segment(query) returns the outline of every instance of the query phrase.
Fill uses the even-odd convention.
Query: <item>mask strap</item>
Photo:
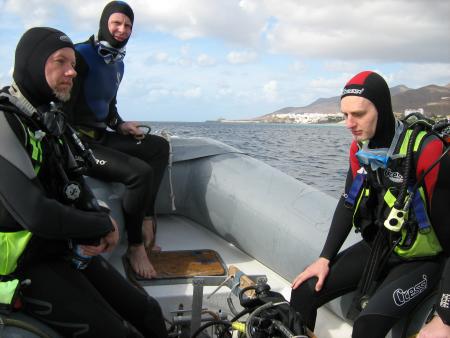
[[[391,158],[391,159],[395,159],[404,157],[407,155],[399,154],[394,154],[395,149],[399,140],[400,136],[403,132],[404,128],[404,124],[397,120],[396,121],[395,132],[393,140],[388,151],[387,156]]]

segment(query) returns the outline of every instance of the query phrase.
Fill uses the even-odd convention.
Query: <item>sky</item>
[[[417,88],[431,84],[446,85],[450,83],[450,0],[348,0],[344,1],[310,0],[129,0],[136,16],[132,35],[128,43],[125,61],[125,74],[117,96],[119,113],[126,120],[149,121],[199,121],[224,119],[245,119],[264,115],[285,107],[299,107],[307,105],[319,98],[338,96],[346,81],[362,70],[375,70],[386,79],[390,87],[403,84],[411,88]],[[11,83],[15,46],[25,30],[35,26],[48,26],[62,30],[76,42],[84,41],[97,31],[100,14],[107,1],[63,0],[0,0],[0,86]]]

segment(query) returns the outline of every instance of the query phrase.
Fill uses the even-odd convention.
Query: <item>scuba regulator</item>
[[[222,320],[215,320],[208,322],[200,327],[190,338],[211,337],[203,333],[205,329],[218,325],[224,328],[216,331],[217,338],[231,338],[230,330],[239,331],[239,337],[258,338],[302,338],[315,337],[313,333],[307,329],[300,314],[294,310],[280,293],[272,291],[269,285],[265,283],[258,284],[245,287],[241,289],[238,295],[240,304],[244,309],[233,317],[230,321]],[[244,315],[248,315],[245,321],[241,320]],[[247,296],[250,292],[253,296]]]
[[[81,196],[84,189],[78,179],[86,172],[88,166],[92,166],[97,162],[91,149],[87,148],[82,142],[73,128],[67,123],[65,113],[61,110],[61,105],[51,102],[50,104],[38,107],[36,112],[31,119],[36,121],[36,125],[41,129],[35,132],[35,136],[38,140],[42,140],[45,135],[51,136],[46,139],[49,144],[53,157],[53,165],[56,166],[59,175],[63,182],[63,187],[60,194],[67,203],[77,203]],[[76,160],[74,154],[81,160]],[[92,208],[91,204],[88,209]]]
[[[448,119],[441,120],[436,122],[418,113],[414,113],[405,118],[405,121],[413,131],[408,143],[407,150],[406,161],[404,169],[404,181],[400,190],[400,193],[390,213],[384,223],[384,225],[388,230],[399,233],[405,223],[407,214],[410,207],[414,200],[418,188],[422,183],[425,177],[444,157],[449,152],[450,136],[450,120]],[[441,155],[422,175],[409,191],[408,186],[410,179],[411,169],[413,165],[413,151],[414,143],[418,134],[421,130],[427,130],[441,139],[446,148]]]

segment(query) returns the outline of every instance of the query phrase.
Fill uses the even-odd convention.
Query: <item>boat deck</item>
[[[243,252],[230,243],[198,224],[186,218],[172,215],[158,216],[158,224],[157,243],[166,251],[179,250],[209,249],[217,251],[227,266],[234,265],[248,275],[266,275],[272,290],[279,292],[288,300],[290,296],[290,282],[282,278],[276,273]],[[147,293],[158,299],[167,318],[171,318],[170,312],[178,309],[179,304],[183,304],[184,309],[190,309],[192,304],[193,284],[172,284],[170,285],[153,285],[144,287]],[[325,308],[319,310],[316,328],[316,335],[321,338],[342,337],[351,337],[351,326]],[[225,314],[229,312],[226,299],[230,291],[227,287],[223,287],[210,298],[203,297],[203,307],[215,310],[221,309]],[[111,262],[116,266],[121,273],[125,274],[121,258],[127,248],[123,239],[110,258]],[[203,290],[204,296],[210,295],[216,286],[205,286]],[[234,305],[239,309],[237,297],[233,297]],[[162,283],[158,280],[157,284]]]

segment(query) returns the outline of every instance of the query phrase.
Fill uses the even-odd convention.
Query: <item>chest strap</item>
[[[367,174],[366,170],[362,167],[357,171],[357,174],[354,179],[348,193],[344,195],[345,199],[345,206],[348,208],[353,208],[355,204],[356,199],[359,194],[361,190],[367,175]]]

